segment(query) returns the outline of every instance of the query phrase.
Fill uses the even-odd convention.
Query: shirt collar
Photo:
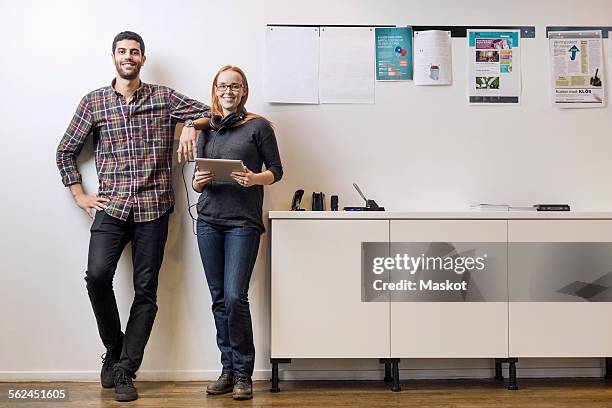
[[[135,90],[134,95],[134,99],[138,99],[142,96],[146,95],[149,89],[149,86],[141,80],[138,88]],[[123,95],[116,90],[115,87],[116,82],[116,78],[112,78],[114,79],[111,82],[111,90],[116,94],[114,95],[123,97]]]

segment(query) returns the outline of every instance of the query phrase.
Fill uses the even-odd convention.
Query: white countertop
[[[612,212],[597,212],[553,211],[544,212],[530,211],[487,212],[475,211],[453,212],[408,212],[386,211],[269,211],[269,219],[503,219],[608,219],[612,220]]]

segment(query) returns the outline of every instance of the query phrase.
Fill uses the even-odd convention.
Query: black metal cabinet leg
[[[391,390],[394,392],[398,392],[401,391],[400,385],[399,372],[399,359],[391,359],[392,371],[392,386]]]
[[[502,365],[502,361],[498,360],[500,359],[495,359],[495,375],[494,379],[498,381],[503,381],[504,377],[503,378]]]
[[[606,357],[605,360],[605,379],[612,379],[612,358]]]
[[[386,383],[392,382],[391,361],[391,359],[387,358],[379,358],[379,362],[380,364],[384,364],[385,370],[384,380],[382,380]]]
[[[269,392],[276,393],[280,392],[279,384],[278,369],[278,363],[274,361],[271,361],[272,365],[272,377],[271,382],[272,384]]]
[[[517,380],[516,375],[516,360],[518,359],[510,359],[509,364],[509,379],[508,390],[518,390]]]
[[[270,392],[275,393],[276,393],[280,392],[279,383],[279,379],[278,364],[281,363],[291,363],[291,359],[276,359],[270,358],[270,362],[272,365],[272,372],[271,385]]]
[[[391,363],[388,361],[386,361],[385,364],[385,373],[384,382],[387,383],[392,382],[392,377],[393,379],[391,372]]]

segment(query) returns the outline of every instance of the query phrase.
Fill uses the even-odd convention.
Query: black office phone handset
[[[295,191],[292,202],[291,206],[291,210],[294,211],[304,211],[304,209],[300,208],[301,201],[305,190],[299,189]]]

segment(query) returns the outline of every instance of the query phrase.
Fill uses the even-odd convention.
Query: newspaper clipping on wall
[[[550,66],[552,73],[552,98],[553,104],[562,108],[589,108],[605,106],[605,76],[603,70],[603,45],[601,29],[592,31],[563,31],[549,32],[550,58]]]

